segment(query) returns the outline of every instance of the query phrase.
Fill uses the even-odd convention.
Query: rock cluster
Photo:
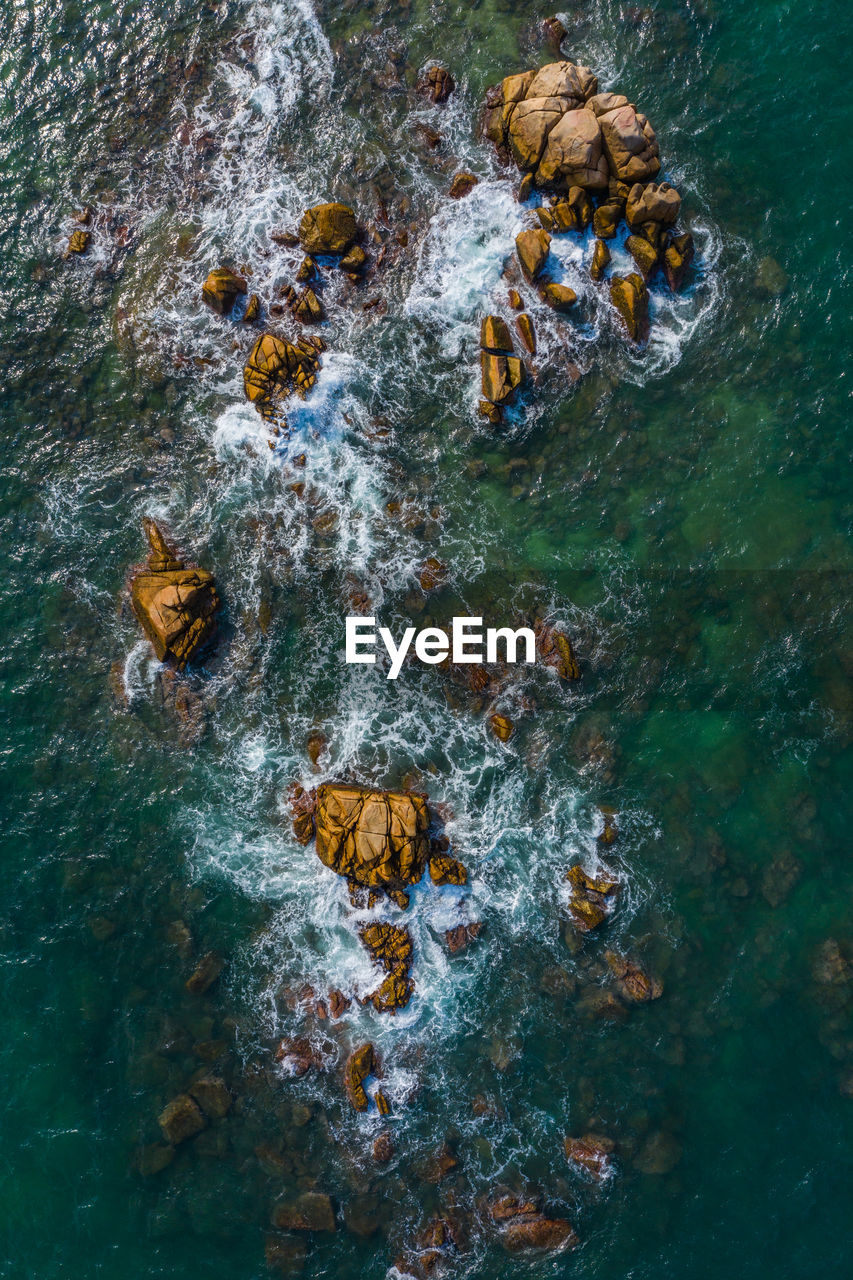
[[[428,834],[430,819],[426,796],[412,792],[376,791],[361,787],[327,782],[317,789],[315,822],[317,853],[323,863],[355,885],[386,892],[390,897],[421,880],[429,859],[430,845]]]
[[[493,422],[501,421],[501,408],[512,401],[516,391],[524,383],[525,371],[523,362],[515,355],[511,336],[505,322],[499,317],[490,315],[483,319],[481,329],[481,379],[483,399],[480,404],[481,414]]]
[[[181,670],[213,635],[216,625],[215,616],[220,604],[213,575],[207,571],[185,564],[168,545],[154,520],[145,519],[144,526],[152,549],[147,564],[133,575],[131,581],[131,600],[134,613],[153,645],[158,659]]]
[[[278,405],[293,392],[303,399],[314,385],[320,364],[320,354],[325,348],[325,341],[319,337],[300,337],[295,344],[269,333],[264,333],[255,342],[244,369],[244,389],[247,398],[266,415],[274,414]]]
[[[411,936],[407,928],[382,922],[367,925],[359,931],[360,941],[387,975],[377,990],[368,998],[377,1012],[388,1012],[392,1014],[407,1005],[416,985],[409,974],[413,960],[413,950]]]
[[[681,207],[681,196],[670,184],[655,181],[661,169],[656,135],[647,117],[621,94],[598,91],[598,81],[590,69],[564,60],[506,78],[487,93],[483,130],[506,160],[512,159],[524,173],[518,197],[525,201],[535,188],[553,193],[550,204],[536,209],[541,228],[524,230],[516,239],[517,259],[529,283],[540,279],[548,255],[551,234],[585,230],[591,221],[597,239],[590,274],[595,282],[602,281],[611,257],[605,241],[615,236],[623,219],[632,233],[626,246],[637,264],[638,272],[611,280],[610,298],[632,341],[643,342],[648,335],[648,297],[645,283],[660,268],[673,291],[681,288],[694,253],[692,236],[674,231]],[[565,286],[542,279],[541,296],[558,310],[568,309],[575,300]]]
[[[606,901],[619,890],[618,881],[606,876],[591,876],[577,863],[567,872],[567,878],[572,886],[572,890],[569,902],[569,910],[576,928],[583,933],[596,929],[605,919],[607,914]]]
[[[577,1244],[577,1237],[570,1223],[566,1219],[548,1217],[542,1212],[537,1199],[507,1194],[503,1194],[493,1198],[488,1207],[489,1215],[500,1231],[504,1247],[511,1252],[525,1252],[529,1250],[554,1250],[571,1247]]]

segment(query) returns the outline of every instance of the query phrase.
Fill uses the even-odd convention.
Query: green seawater
[[[853,1129],[853,927],[850,910],[851,468],[846,412],[850,325],[848,7],[712,0],[634,7],[593,0],[564,13],[564,55],[585,62],[650,115],[701,253],[684,302],[657,314],[658,344],[633,357],[614,329],[588,318],[543,330],[542,378],[504,429],[476,417],[477,320],[506,295],[499,277],[515,183],[475,132],[484,90],[504,75],[551,59],[539,27],[548,10],[525,3],[220,3],[8,0],[0,13],[2,488],[0,495],[3,763],[0,1276],[259,1278],[273,1273],[384,1278],[434,1214],[455,1219],[460,1237],[435,1274],[650,1280],[845,1275]],[[415,998],[396,1020],[355,1008],[336,1024],[314,1022],[299,1003],[305,984],[362,990],[369,975],[343,885],[290,835],[286,788],[344,775],[385,787],[413,780],[450,814],[447,827],[472,879],[465,893],[420,886],[405,917],[416,939]],[[360,293],[329,286],[328,350],[314,396],[294,414],[294,442],[277,441],[243,402],[239,375],[251,336],[203,310],[200,283],[220,260],[247,267],[269,300],[295,261],[268,240],[312,202],[337,197],[409,236]],[[538,669],[499,694],[517,732],[505,748],[487,730],[488,700],[434,669],[406,666],[398,681],[342,664],[343,618],[362,591],[396,630],[473,612],[497,624],[538,612],[572,634],[583,677],[567,688]],[[183,681],[177,710],[123,595],[129,569],[145,557],[140,520],[158,517],[188,557],[214,570],[226,605],[217,652]],[[612,918],[576,952],[565,940],[566,867],[597,860],[601,804],[616,811],[619,839],[601,857],[624,885]],[[496,1186],[536,1195],[580,1237],[573,1252],[508,1258],[482,1207]],[[156,1172],[162,1107],[202,1073],[224,1077],[235,1103]],[[369,1037],[383,1054],[392,1116],[354,1115],[341,1089],[342,1056]],[[602,1017],[608,947],[632,956],[664,983],[661,999]],[[304,1237],[270,1233],[272,1207],[314,1188],[333,1197],[338,1230]],[[614,1176],[600,1187],[568,1165],[562,1138],[591,1131],[615,1140]],[[312,1033],[331,1066],[291,1079],[273,1062],[279,1038]],[[425,106],[412,87],[430,58],[449,66],[458,86],[446,108]],[[449,960],[440,935],[460,918],[485,922],[476,946]],[[90,253],[64,262],[72,212],[93,207]],[[222,977],[200,997],[183,984],[208,950],[226,958]],[[447,585],[425,598],[415,578],[427,555],[449,566]],[[445,194],[458,168],[478,173],[482,187],[455,205]],[[437,1183],[430,1162],[446,1142],[459,1164]],[[370,1146],[386,1129],[396,1156],[377,1167]],[[329,739],[315,772],[305,746],[314,731]],[[566,332],[580,383],[560,373]],[[388,309],[359,309],[376,292]]]

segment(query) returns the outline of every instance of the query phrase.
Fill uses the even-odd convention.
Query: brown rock
[[[570,640],[562,631],[549,625],[539,624],[535,629],[538,656],[543,664],[554,669],[562,679],[575,680],[580,679],[580,669]]]
[[[231,1107],[233,1100],[232,1096],[223,1078],[212,1076],[205,1076],[193,1083],[189,1088],[189,1092],[207,1116],[213,1118],[221,1118],[225,1116]]]
[[[402,973],[391,973],[384,980],[380,986],[370,997],[370,1001],[377,1012],[387,1012],[393,1014],[407,1005],[415,989],[414,980]]]
[[[573,211],[578,229],[583,230],[590,225],[594,212],[592,200],[585,189],[576,185],[570,187],[564,203],[568,205]]]
[[[611,260],[611,254],[606,242],[602,239],[596,239],[590,270],[590,275],[594,282],[598,282],[602,279],[605,271]]]
[[[413,952],[411,936],[407,928],[383,922],[376,922],[363,927],[359,932],[361,942],[380,966],[390,973],[406,975],[411,967]]]
[[[503,319],[495,315],[488,315],[481,321],[481,331],[480,344],[482,350],[492,352],[496,354],[509,354],[513,352],[513,345],[507,325]]]
[[[339,267],[343,270],[349,273],[359,273],[364,269],[367,263],[367,254],[359,245],[353,245],[340,260]]]
[[[249,298],[243,317],[244,322],[249,323],[253,323],[258,319],[260,312],[260,300],[257,294],[253,293]]]
[[[306,750],[312,765],[316,766],[320,757],[328,744],[328,739],[326,734],[320,730],[315,730],[310,733],[306,743]]]
[[[300,293],[290,287],[285,294],[287,304],[294,318],[305,324],[320,324],[325,318],[325,314],[322,304],[313,289],[306,287]]]
[[[392,1137],[386,1132],[378,1135],[373,1144],[372,1153],[374,1162],[378,1164],[384,1164],[389,1162],[393,1158],[394,1152],[394,1147]]]
[[[516,238],[516,251],[524,274],[531,283],[541,272],[547,259],[550,248],[551,237],[542,229],[529,229],[521,232]]]
[[[542,1217],[529,1221],[517,1221],[510,1224],[504,1232],[503,1243],[508,1251],[515,1252],[530,1250],[545,1250],[552,1251],[577,1245],[577,1237],[569,1222],[562,1219],[550,1219]]]
[[[626,277],[612,276],[610,282],[610,297],[613,305],[619,313],[623,321],[629,337],[636,342],[643,342],[648,335],[649,324],[648,311],[648,293],[642,277],[634,272]]]
[[[391,1108],[389,1100],[382,1090],[376,1090],[374,1097],[378,1112],[382,1117],[386,1117],[390,1114]]]
[[[195,970],[185,984],[186,990],[192,994],[202,994],[208,990],[219,977],[224,967],[224,958],[215,951],[210,951],[203,956]]]
[[[206,1125],[205,1118],[195,1101],[188,1094],[181,1094],[168,1103],[158,1118],[158,1122],[168,1143],[175,1146],[198,1134]]]
[[[604,150],[608,160],[611,173],[620,181],[631,184],[648,181],[656,176],[660,170],[659,150],[654,131],[646,117],[626,101],[600,113],[595,104],[602,106],[611,105],[600,100],[616,96],[604,94],[590,100],[590,106],[598,117]]]
[[[71,232],[64,256],[66,260],[73,255],[81,255],[87,252],[91,239],[91,232],[79,228]]]
[[[440,588],[446,582],[448,571],[446,565],[434,557],[429,557],[421,567],[418,577],[421,588],[426,592]]]
[[[615,1148],[613,1140],[605,1136],[589,1133],[579,1138],[567,1137],[564,1141],[565,1152],[570,1163],[582,1169],[596,1181],[603,1181],[609,1174],[611,1167],[609,1159]]]
[[[616,977],[623,995],[632,1002],[645,1002],[661,997],[663,989],[661,983],[651,978],[639,967],[614,951],[605,951],[605,958],[611,970]]]
[[[607,875],[591,876],[578,864],[574,864],[569,870],[566,877],[574,887],[585,892],[592,892],[605,897],[615,893],[620,889],[619,881]]]
[[[608,240],[615,236],[624,212],[624,207],[622,203],[617,201],[607,201],[596,209],[593,218],[593,228],[595,236],[601,240]]]
[[[226,266],[210,271],[202,289],[202,300],[216,313],[223,316],[230,313],[238,296],[247,292],[247,281]]]
[[[559,312],[566,312],[574,306],[577,300],[577,296],[574,290],[567,286],[558,283],[547,282],[540,291],[540,295],[545,302],[555,310]]]
[[[531,355],[536,355],[536,343],[535,332],[532,320],[528,314],[522,313],[517,317],[515,322],[517,330],[524,346]]]
[[[329,992],[328,999],[329,1010],[332,1018],[337,1019],[341,1017],[348,1011],[351,1006],[352,1001],[347,997],[338,989],[334,989]]]
[[[131,602],[135,615],[154,647],[158,660],[182,670],[186,664],[212,636],[215,630],[215,616],[220,604],[213,575],[206,571],[186,565],[166,542],[161,531],[153,521],[146,518],[143,523],[151,548],[147,565],[132,576],[131,583]]]
[[[497,738],[502,742],[506,743],[512,736],[515,730],[514,724],[509,718],[498,713],[493,713],[489,718],[489,724],[492,731]]]
[[[688,269],[693,260],[695,252],[693,238],[689,232],[670,239],[664,250],[663,259],[663,271],[671,291],[679,291],[682,286]]]
[[[322,1193],[314,1191],[306,1191],[292,1201],[282,1202],[273,1209],[272,1224],[277,1230],[288,1231],[332,1232],[336,1230],[334,1211],[330,1197]]]
[[[505,403],[512,399],[516,391],[524,383],[524,366],[519,358],[512,356],[495,355],[484,351],[481,355],[481,368],[482,390],[484,398],[498,405]]]
[[[608,164],[603,149],[603,140],[600,125],[595,116],[575,101],[572,109],[565,111],[550,130],[536,174],[536,181],[539,186],[563,188],[577,186],[586,190],[600,191],[608,186]]]
[[[566,28],[558,17],[553,16],[545,18],[542,24],[544,37],[549,48],[555,53],[559,53],[561,43],[565,38],[567,34]]]
[[[465,171],[456,174],[453,178],[449,192],[450,197],[456,199],[460,199],[468,195],[479,182],[479,179],[474,175]]]
[[[432,881],[439,886],[449,884],[457,886],[467,884],[467,872],[462,863],[445,853],[438,853],[431,857],[429,863],[429,870]]]
[[[418,93],[437,104],[444,103],[450,95],[455,87],[455,82],[449,71],[440,65],[436,65],[428,68],[418,83]]]
[[[570,899],[569,908],[573,923],[581,933],[589,932],[600,926],[606,918],[606,912],[602,901],[593,894],[584,894],[574,893]]]
[[[524,309],[524,303],[518,291],[514,288],[509,290],[508,295],[508,301],[511,308],[516,311],[520,311]]]
[[[417,883],[422,877],[429,855],[429,813],[425,795],[413,792],[382,792],[345,784],[325,783],[318,789],[316,818],[317,853],[324,864],[357,884],[376,889],[400,888]]]
[[[355,214],[352,208],[344,204],[332,202],[310,208],[304,213],[299,225],[299,240],[307,254],[344,254],[354,243],[357,233]]]
[[[478,411],[480,416],[485,418],[493,425],[497,425],[501,423],[502,419],[502,414],[500,408],[496,405],[487,400],[480,400],[478,404]]]
[[[483,927],[482,922],[477,921],[466,923],[462,923],[446,931],[445,936],[446,943],[451,954],[455,954],[467,948],[467,946],[479,936]]]
[[[307,845],[314,836],[315,830],[316,793],[312,791],[306,791],[299,783],[292,783],[288,795],[294,834],[298,842],[302,845]]]
[[[270,410],[276,403],[294,392],[303,399],[314,384],[320,363],[319,356],[326,346],[321,338],[300,338],[298,343],[293,344],[267,332],[257,339],[244,369],[244,388],[246,396],[263,412]]]
[[[348,1057],[345,1069],[345,1086],[351,1105],[358,1111],[366,1111],[369,1105],[369,1100],[364,1087],[364,1082],[369,1076],[378,1074],[378,1066],[372,1044],[366,1043],[353,1051]]]
[[[625,216],[631,231],[639,231],[644,224],[651,222],[671,227],[677,220],[681,205],[681,197],[676,189],[665,183],[634,183],[627,196]]]
[[[632,235],[626,239],[626,248],[633,258],[644,281],[647,281],[657,267],[659,259],[659,254],[653,246],[644,236]]]

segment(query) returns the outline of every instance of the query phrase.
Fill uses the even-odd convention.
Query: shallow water
[[[537,1190],[581,1237],[574,1253],[511,1262],[529,1275],[809,1277],[842,1266],[851,1127],[851,978],[824,981],[826,940],[849,946],[850,472],[844,413],[849,291],[843,10],[724,3],[631,9],[599,2],[565,15],[565,49],[648,110],[701,252],[693,285],[677,301],[656,290],[650,347],[630,353],[582,271],[590,246],[565,236],[564,277],[581,295],[581,321],[554,320],[531,294],[542,379],[498,433],[476,419],[478,318],[505,299],[499,273],[516,231],[532,219],[475,127],[483,91],[503,75],[547,59],[536,7],[497,4],[97,3],[13,5],[1,17],[5,423],[2,506],[6,836],[2,872],[2,1276],[262,1276],[272,1205],[308,1187],[333,1195],[339,1228],[292,1261],[307,1276],[385,1276],[433,1212],[454,1213],[465,1230],[448,1272],[491,1280],[509,1269],[481,1208],[497,1184]],[[286,787],[349,775],[382,786],[416,782],[449,811],[448,831],[472,878],[466,890],[419,885],[405,919],[415,939],[415,998],[394,1020],[360,1008],[318,1030],[331,1063],[368,1036],[382,1053],[392,1117],[351,1112],[336,1067],[293,1080],[272,1062],[277,1040],[305,1029],[302,987],[365,994],[375,983],[344,885],[289,834]],[[312,201],[336,197],[410,235],[375,285],[326,287],[328,353],[316,388],[278,439],[242,399],[241,369],[252,335],[201,307],[200,282],[223,259],[252,270],[251,288],[270,297],[299,261],[269,239]],[[583,679],[567,687],[539,667],[507,683],[498,704],[518,725],[506,747],[489,733],[486,702],[436,670],[407,664],[398,678],[343,663],[343,617],[362,591],[394,631],[473,612],[499,624],[524,613],[564,624],[578,648]],[[227,608],[217,654],[189,680],[197,720],[177,720],[121,592],[143,554],[142,515],[161,518],[185,553],[215,571]],[[237,1100],[231,1110],[150,1177],[139,1172],[163,1105],[203,1068],[223,1073]],[[576,955],[564,940],[567,865],[597,866],[601,804],[616,809],[619,838],[603,859],[625,884],[611,919]],[[612,1020],[595,1015],[608,947],[628,951],[664,982],[663,998]],[[616,1176],[599,1188],[570,1169],[561,1140],[593,1128],[617,1140]],[[418,68],[438,56],[459,84],[446,107],[428,107],[411,91]],[[94,206],[93,247],[83,260],[62,262],[72,210]],[[228,958],[223,978],[201,998],[183,988],[200,955],[214,947]],[[476,947],[450,958],[440,936],[460,919],[485,922]],[[424,598],[416,570],[432,554],[450,566],[447,586]],[[464,201],[446,199],[452,174],[466,167],[482,180]],[[461,1163],[436,1185],[428,1161],[446,1141]],[[769,256],[789,277],[778,296],[755,284]],[[388,1127],[398,1154],[375,1168],[369,1146]],[[305,743],[319,729],[330,743],[314,771]],[[375,288],[388,309],[360,310]],[[419,124],[445,135],[433,151]],[[585,373],[572,389],[564,362]]]

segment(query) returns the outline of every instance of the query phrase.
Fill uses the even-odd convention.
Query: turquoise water
[[[567,329],[543,324],[543,380],[508,426],[494,433],[475,416],[477,321],[504,289],[498,275],[518,216],[512,185],[474,129],[485,87],[549,56],[537,28],[546,11],[525,5],[97,4],[8,6],[0,17],[4,422],[1,510],[5,835],[2,869],[2,1275],[264,1277],[272,1206],[307,1188],[333,1196],[339,1229],[307,1240],[289,1264],[307,1276],[385,1276],[433,1212],[453,1213],[463,1230],[447,1274],[624,1277],[812,1276],[844,1269],[853,1067],[849,839],[851,481],[845,419],[849,316],[846,9],[724,3],[629,10],[599,2],[565,14],[565,49],[648,111],[701,250],[696,282],[676,308],[658,298],[650,350],[635,358],[593,310],[570,332],[568,356],[585,371],[574,391],[560,372]],[[380,786],[415,781],[452,812],[448,827],[473,879],[467,894],[419,888],[406,917],[415,938],[417,994],[394,1021],[361,1009],[321,1031],[331,1058],[369,1036],[385,1061],[395,1159],[377,1168],[369,1154],[381,1121],[348,1110],[338,1067],[293,1081],[273,1064],[275,1043],[306,1028],[295,999],[303,985],[357,989],[371,978],[343,886],[289,835],[286,787],[347,774]],[[293,416],[294,440],[270,452],[265,427],[243,402],[239,370],[250,338],[202,310],[199,285],[221,259],[250,267],[260,292],[271,293],[288,269],[268,237],[317,199],[349,199],[368,223],[382,199],[409,242],[378,280],[388,312],[367,319],[343,288],[329,293],[328,351],[314,396]],[[506,748],[489,735],[484,701],[433,669],[406,668],[397,682],[341,663],[343,615],[364,590],[396,629],[471,611],[497,621],[536,611],[567,626],[583,666],[580,684],[561,689],[540,670],[501,696],[518,729]],[[215,571],[227,609],[216,657],[189,678],[190,724],[177,717],[122,595],[128,569],[142,558],[144,514],[161,518],[185,553]],[[571,1254],[508,1261],[480,1207],[496,1185],[538,1190],[581,1239]],[[620,837],[606,857],[625,883],[614,918],[575,955],[564,939],[565,867],[596,859],[601,804],[615,808]],[[234,1107],[156,1173],[142,1173],[162,1107],[202,1069],[225,1076]],[[612,1020],[595,1014],[608,946],[628,951],[664,982],[663,998]],[[562,1137],[592,1129],[617,1141],[616,1176],[599,1188],[570,1169]],[[447,108],[428,108],[410,91],[419,66],[440,56],[459,82]],[[73,210],[95,208],[93,247],[83,260],[62,262]],[[228,960],[221,980],[201,997],[183,987],[201,955],[214,948]],[[462,917],[486,923],[476,948],[449,960],[439,935]],[[424,601],[414,575],[429,554],[450,566],[448,586]],[[461,1163],[436,1186],[427,1164],[446,1140]],[[458,205],[444,193],[460,167],[483,181]],[[305,743],[320,728],[330,745],[313,772]],[[787,279],[766,290],[769,257]],[[418,123],[446,135],[433,151]]]

